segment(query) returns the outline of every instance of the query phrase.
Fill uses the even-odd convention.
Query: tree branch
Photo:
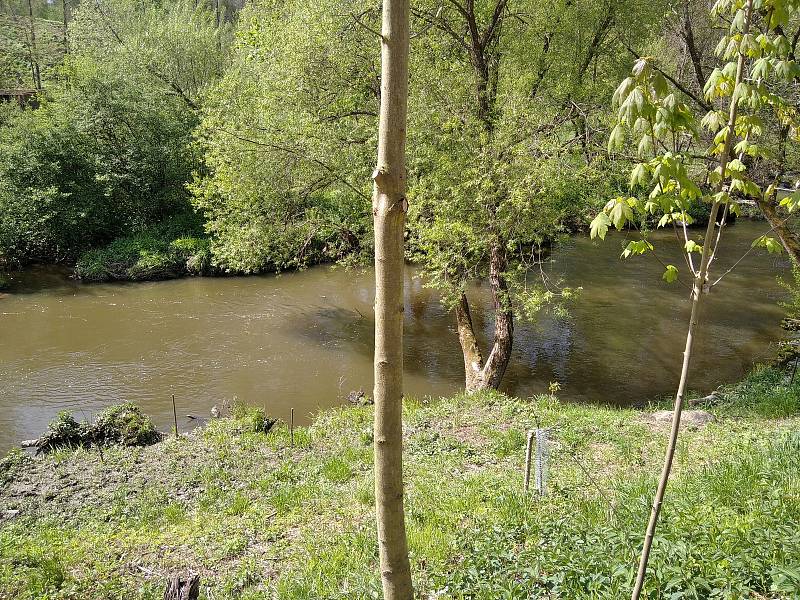
[[[295,149],[277,144],[259,141],[244,137],[223,128],[215,127],[214,129],[231,136],[240,141],[248,143],[293,155],[301,159],[320,166],[332,175],[336,179],[362,198],[371,201],[371,197],[365,194],[346,179],[337,173],[337,171],[322,161],[313,157],[309,157]]]
[[[358,16],[353,13],[349,13],[351,17],[355,23],[382,40],[384,39],[381,33],[373,29],[368,25],[361,21],[360,18],[364,13]]]
[[[496,5],[488,28],[487,28],[481,41],[482,48],[486,48],[492,39],[498,26],[501,21],[503,12],[507,6],[508,0],[499,0]]]

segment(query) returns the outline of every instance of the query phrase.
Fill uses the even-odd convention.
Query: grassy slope
[[[0,495],[0,598],[162,598],[165,574],[191,567],[202,575],[204,598],[370,598],[378,596],[372,502],[371,408],[346,408],[323,413],[312,427],[296,431],[296,446],[289,449],[285,427],[265,434],[248,432],[245,419],[224,419],[191,436],[143,449],[65,452],[35,461],[12,457]],[[638,412],[559,404],[549,396],[527,401],[492,394],[423,403],[409,401],[406,406],[408,527],[415,579],[421,598],[621,598],[627,595],[667,432],[646,423]],[[800,590],[800,386],[789,387],[780,373],[765,371],[728,390],[715,423],[684,433],[654,550],[648,598],[799,598]],[[555,429],[549,476],[550,495],[544,499],[527,498],[522,492],[525,431],[538,421]]]

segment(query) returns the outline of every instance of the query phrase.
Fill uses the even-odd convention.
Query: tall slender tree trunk
[[[65,54],[69,54],[68,33],[68,15],[67,0],[62,0],[62,6],[63,28],[63,38],[64,50]]]
[[[38,61],[38,54],[36,46],[35,21],[33,11],[32,0],[28,0],[30,34],[30,43],[29,52],[31,64],[32,74],[34,85],[37,90],[42,90],[40,68]]]
[[[644,583],[649,556],[673,461],[679,433],[684,398],[693,348],[694,335],[699,319],[699,312],[702,298],[708,291],[708,271],[712,253],[717,217],[721,204],[714,200],[705,235],[699,271],[693,282],[691,298],[691,311],[679,384],[675,399],[670,436],[660,479],[653,502],[636,579],[630,600],[639,600]],[[725,174],[733,142],[738,105],[734,94],[729,105],[728,134],[719,156],[720,172],[722,176],[715,192],[723,191],[726,180]],[[738,58],[734,89],[739,85],[743,76],[745,56],[740,50]],[[747,35],[750,27],[754,0],[747,0],[743,35]]]
[[[687,52],[693,67],[696,83],[701,91],[703,90],[706,80],[702,65],[702,58],[698,50],[695,42],[690,11],[690,4],[691,0],[684,0],[682,16],[682,33]]]
[[[408,79],[409,27],[409,0],[383,0],[381,95],[377,166],[373,174],[374,184],[373,206],[375,237],[375,275],[376,279],[375,322],[374,389],[375,411],[374,432],[376,512],[382,585],[385,600],[412,600],[413,592],[405,529],[403,491],[402,446],[403,321],[404,301],[404,227],[407,208],[405,158]]]

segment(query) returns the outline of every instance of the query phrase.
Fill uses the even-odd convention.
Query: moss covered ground
[[[373,503],[371,407],[346,407],[321,413],[312,426],[295,430],[295,446],[290,448],[287,428],[279,424],[266,434],[257,429],[252,413],[216,420],[189,435],[147,447],[64,450],[37,459],[12,451],[0,468],[0,598],[19,599],[162,598],[167,575],[191,569],[201,575],[203,599],[362,599],[379,597]],[[666,426],[654,423],[641,411],[564,404],[551,395],[522,400],[495,393],[427,401],[406,400],[405,421],[408,533],[417,596],[426,599],[627,598],[667,436]],[[717,405],[708,408],[715,421],[684,431],[653,552],[646,598],[800,598],[800,387],[779,371],[765,369],[724,390]],[[541,497],[522,491],[526,432],[537,425],[551,428],[547,496]]]

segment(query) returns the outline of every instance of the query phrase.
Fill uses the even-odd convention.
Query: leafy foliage
[[[208,219],[207,229],[212,238],[216,264],[227,270],[246,272],[294,267],[322,260],[339,259],[351,253],[371,252],[370,173],[375,137],[377,107],[377,57],[371,37],[355,24],[339,2],[307,3],[250,2],[241,18],[231,67],[209,97],[199,137],[208,174],[194,182],[195,204]]]
[[[0,251],[9,261],[56,260],[73,257],[80,251],[173,213],[186,205],[186,194],[182,187],[195,163],[188,146],[192,117],[175,99],[165,102],[160,94],[143,92],[141,84],[134,79],[99,73],[92,65],[76,63],[71,88],[55,95],[37,110],[7,111],[0,132]]]
[[[227,28],[217,28],[209,11],[187,2],[148,5],[145,11],[129,0],[99,4],[83,3],[70,24],[71,52],[62,67],[63,82],[49,87],[37,110],[24,110],[4,105],[0,114],[0,261],[14,265],[33,260],[70,260],[91,247],[107,244],[116,237],[138,231],[189,208],[187,182],[199,165],[197,154],[191,144],[199,99],[206,85],[216,77],[226,60],[224,38]]]
[[[611,223],[618,229],[630,226],[640,229],[644,239],[648,217],[656,216],[658,227],[671,226],[683,232],[686,265],[694,278],[702,270],[692,262],[692,252],[702,253],[703,247],[689,237],[687,228],[694,220],[691,214],[692,204],[701,201],[713,207],[711,211],[723,225],[728,214],[740,214],[742,202],[751,199],[760,204],[774,202],[778,187],[778,180],[770,182],[767,168],[776,158],[767,145],[759,142],[771,120],[786,131],[781,151],[785,160],[787,142],[798,142],[797,116],[789,86],[800,70],[783,28],[798,16],[797,3],[774,0],[759,3],[748,21],[748,3],[742,0],[719,0],[711,13],[721,22],[730,21],[727,33],[720,38],[716,51],[719,63],[709,76],[703,89],[706,113],[700,120],[686,99],[672,89],[656,59],[645,56],[637,60],[630,75],[616,89],[612,101],[618,109],[616,123],[609,137],[608,148],[610,152],[623,149],[627,138],[634,144],[640,161],[631,169],[630,191],[647,193],[645,197],[618,198],[610,201],[591,223],[591,236],[603,238]],[[763,247],[772,253],[782,252],[782,245],[770,232],[754,240],[753,247]],[[666,281],[677,281],[677,267],[670,265],[664,275]],[[797,194],[788,194],[779,203],[792,210]],[[707,263],[714,261],[718,235]],[[632,251],[624,256],[644,253]]]
[[[189,275],[204,275],[212,273],[210,241],[204,237],[199,219],[194,215],[169,219],[132,236],[121,237],[104,247],[88,251],[80,256],[75,267],[76,275],[85,281],[142,280],[165,279]]]

